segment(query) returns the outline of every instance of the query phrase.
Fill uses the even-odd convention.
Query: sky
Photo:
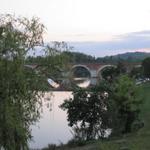
[[[0,0],[0,13],[9,13],[24,16],[30,18],[33,16],[39,17],[41,21],[46,27],[45,41],[65,41],[74,46],[74,50],[80,51],[86,53],[97,56],[101,56],[108,55],[130,51],[145,51],[149,52],[150,44],[150,7],[150,0]]]

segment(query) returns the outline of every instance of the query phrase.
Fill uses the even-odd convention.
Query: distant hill
[[[143,60],[144,59],[147,57],[150,57],[150,53],[140,52],[127,52],[129,53],[119,54],[113,57],[117,57],[116,56],[121,58],[122,59],[126,59],[126,60],[131,58]]]
[[[121,54],[119,54],[111,56],[100,57],[96,58],[90,55],[87,55],[83,53],[75,52],[65,52],[69,57],[70,58],[70,62],[75,63],[115,63],[119,61],[130,62],[140,62],[147,57],[150,57],[150,53],[140,52],[129,52]]]
[[[97,57],[98,58],[93,57],[93,56],[78,52],[65,51],[61,54],[63,54],[67,55],[67,57],[70,63],[116,63],[120,61],[125,62],[134,62],[132,63],[136,62],[136,63],[140,62],[147,57],[150,57],[150,53],[140,52],[129,52],[121,54],[113,55],[114,56]],[[27,61],[28,65],[30,63],[34,64],[32,63],[36,63],[43,62],[45,59],[45,57],[41,56],[36,56],[38,57],[28,57]]]
[[[111,56],[99,57],[96,59],[96,63],[97,62],[101,63],[99,62],[110,63],[115,63],[119,61],[130,62],[140,62],[147,57],[150,57],[150,53],[140,52],[126,52],[128,53],[119,54]]]

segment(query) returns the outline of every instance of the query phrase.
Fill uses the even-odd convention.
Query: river
[[[41,115],[41,119],[35,125],[31,127],[32,131],[33,141],[29,142],[30,148],[35,149],[46,147],[49,144],[56,144],[67,143],[70,138],[71,140],[72,136],[71,131],[70,133],[71,128],[68,127],[67,116],[66,112],[60,109],[59,106],[63,103],[65,99],[67,99],[72,96],[71,92],[51,92],[47,93],[46,92],[42,102],[43,100],[43,108],[42,106],[43,111]],[[50,101],[44,100],[44,99],[50,98]]]

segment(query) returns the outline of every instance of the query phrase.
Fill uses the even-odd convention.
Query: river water
[[[41,118],[35,125],[31,127],[32,131],[33,141],[31,141],[29,145],[33,149],[41,148],[45,147],[49,144],[56,144],[67,143],[70,138],[71,140],[72,136],[71,131],[70,133],[71,128],[68,127],[67,116],[66,112],[60,109],[59,107],[64,101],[64,100],[69,98],[73,96],[72,95],[71,92],[48,92],[50,93],[45,93],[45,95],[42,101],[43,101],[43,104]],[[50,101],[47,101],[47,99],[50,99]]]

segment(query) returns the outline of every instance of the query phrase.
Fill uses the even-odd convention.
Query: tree
[[[67,73],[70,68],[69,59],[68,54],[67,56],[65,52],[66,52],[70,50],[70,47],[66,45],[68,44],[64,42],[59,42],[59,45],[58,42],[51,42],[47,44],[49,45],[45,45],[44,48],[45,53],[44,56],[28,56],[26,59],[26,66],[30,66],[31,65],[36,64],[34,70],[40,77],[39,83],[40,83],[39,91],[44,90],[46,91],[53,90],[54,87],[49,84],[48,84],[47,80],[48,78],[54,80],[59,86],[55,88],[59,88],[61,89],[66,87],[64,86],[66,86],[70,88],[70,86],[68,83]],[[58,44],[57,46],[55,45]]]
[[[134,121],[139,120],[140,106],[140,105],[142,102],[142,100],[138,98],[138,91],[134,81],[126,75],[121,75],[113,86],[112,98],[115,110],[114,108],[114,110],[115,116],[113,120],[114,120],[114,132],[129,133],[132,131],[132,126],[134,122]]]
[[[143,70],[143,74],[147,77],[150,77],[150,57],[146,58],[145,58],[142,63]]]
[[[95,87],[88,91],[88,90],[78,88],[73,91],[73,97],[75,98],[71,98],[67,100],[60,106],[63,110],[67,110],[69,125],[70,126],[74,129],[76,136],[75,138],[83,140],[89,140],[97,138],[104,137],[105,135],[105,130],[109,128],[111,123],[109,118],[110,114],[109,109],[109,104],[108,97],[109,87],[106,82],[103,82],[103,83],[96,87]]]
[[[9,14],[5,15],[1,15],[0,20],[0,149],[3,148],[7,150],[24,150],[28,149],[28,142],[31,138],[31,134],[30,127],[33,124],[39,119],[40,115],[41,100],[40,99],[42,93],[39,92],[39,88],[42,92],[41,83],[45,80],[42,75],[38,72],[31,69],[25,67],[26,58],[28,51],[32,50],[36,51],[36,46],[43,46],[43,37],[42,37],[44,30],[44,25],[40,22],[38,18],[33,18],[29,20],[29,19],[21,17],[16,17]],[[58,61],[53,59],[53,65],[49,59],[53,56],[58,56],[58,51],[51,49],[47,47],[46,51],[47,53],[47,62],[49,62],[47,69],[51,68],[51,66],[57,64],[57,68],[60,64],[60,60],[58,64],[56,61]],[[55,70],[50,69],[50,71],[54,73]]]
[[[127,71],[125,64],[124,65],[123,61],[119,60],[117,64],[117,68],[118,74],[125,74]]]
[[[103,81],[97,86],[88,90],[84,89],[77,88],[77,89],[73,91],[73,98],[66,100],[61,106],[62,110],[67,110],[67,114],[69,125],[74,129],[75,133],[75,138],[83,140],[89,140],[97,138],[104,138],[106,134],[106,129],[112,129],[112,135],[116,135],[131,132],[134,121],[139,121],[140,105],[142,101],[138,97],[138,93],[137,88],[134,81],[126,75],[121,75],[111,83],[105,80]]]
[[[137,79],[143,76],[143,70],[142,66],[138,66],[136,67],[135,67],[131,70],[129,74],[130,74],[130,76],[136,79]]]
[[[110,67],[106,67],[101,71],[102,73],[101,74],[103,79],[107,80],[111,82],[119,75],[118,70],[119,69],[114,66],[108,66]]]

